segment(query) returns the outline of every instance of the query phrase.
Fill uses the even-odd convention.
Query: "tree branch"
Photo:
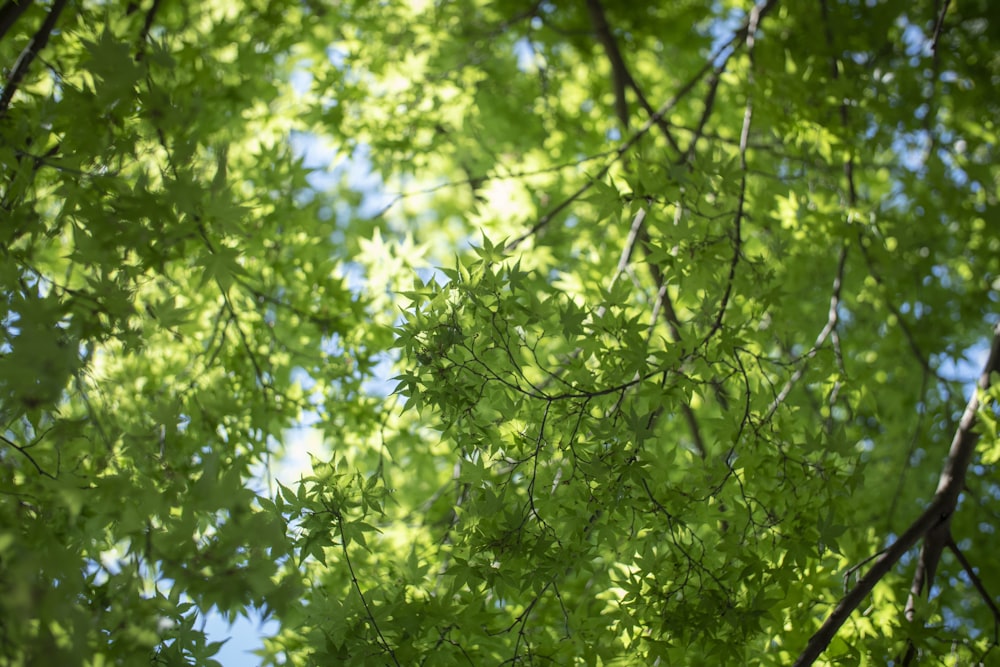
[[[632,76],[616,43],[599,0],[586,0],[596,34],[603,47],[610,62],[614,88],[616,113],[624,130],[629,128],[629,115],[625,93],[626,85],[634,91],[641,104],[675,150],[681,152],[661,114],[656,114]],[[657,290],[657,308],[662,310],[664,320],[675,342],[681,342],[680,324],[670,298],[663,273],[655,263],[649,263],[649,271]],[[638,241],[647,256],[650,251],[650,237],[644,221],[646,212],[644,208],[640,208],[630,231],[625,251],[622,255],[616,276],[624,271],[631,256],[634,245]],[[681,409],[689,430],[694,448],[701,458],[706,457],[706,449],[696,416],[688,403],[681,403]],[[654,415],[653,420],[659,417],[662,409]]]
[[[534,235],[553,220],[557,214],[561,212],[593,186],[595,182],[604,176],[616,162],[669,113],[685,98],[706,75],[716,69],[714,64],[722,54],[747,35],[747,27],[743,26],[730,40],[723,44],[709,57],[698,71],[637,130],[614,150],[610,161],[599,170],[596,175],[554,208],[546,213],[526,232],[506,245],[504,250],[509,252],[514,250],[530,237]],[[759,5],[758,20],[762,18],[777,4],[777,0],[767,0]]]
[[[931,40],[931,50],[936,60],[938,53],[938,47],[944,23],[950,4],[950,0],[944,0],[935,24]]]
[[[153,0],[152,4],[145,14],[142,28],[141,28],[137,42],[137,52],[135,58],[136,62],[141,61],[145,54],[146,45],[150,31],[154,22],[156,15],[160,8],[161,0]]]
[[[805,667],[812,664],[822,653],[853,611],[908,550],[922,538],[926,538],[912,587],[930,588],[940,551],[950,540],[950,519],[955,510],[978,437],[973,431],[979,404],[979,397],[977,391],[970,400],[955,435],[934,496],[928,507],[895,542],[878,557],[871,568],[840,601],[819,629],[812,637],[792,667]],[[978,383],[978,389],[988,389],[990,372],[1000,371],[1000,323],[994,329],[994,336],[989,357]]]
[[[994,617],[994,623],[1000,626],[1000,609],[995,602],[971,564],[966,558],[953,539],[948,542],[947,546],[953,553],[962,566],[967,575],[975,588],[990,609]]]
[[[927,533],[921,548],[904,613],[909,622],[915,621],[916,599],[929,594],[944,548],[953,542],[951,531],[951,515],[956,508],[959,496],[965,484],[965,476],[975,450],[978,434],[973,432],[979,405],[979,392],[975,390],[966,407],[951,445],[935,494],[935,499],[940,498],[947,513],[946,518]],[[1000,370],[1000,323],[995,328],[995,335],[989,357],[977,384],[977,390],[987,390],[990,385],[990,372]],[[909,640],[902,664],[910,664],[916,656],[916,646]]]
[[[0,40],[4,39],[3,38],[16,21],[32,4],[33,0],[8,0],[0,10]]]
[[[601,44],[610,63],[613,89],[615,100],[614,105],[616,115],[624,131],[629,128],[629,118],[628,103],[626,97],[626,88],[631,78],[622,56],[613,37],[602,6],[598,0],[587,0],[587,6],[597,38]]]
[[[624,130],[629,128],[629,114],[625,88],[632,88],[640,105],[654,121],[674,150],[680,154],[681,150],[675,140],[664,117],[658,114],[649,102],[629,70],[608,24],[604,10],[599,0],[586,0],[596,35],[610,62],[615,99],[616,114]]]
[[[6,83],[0,95],[0,118],[5,116],[12,99],[31,64],[40,52],[46,45],[60,15],[67,4],[67,0],[55,0],[44,22],[22,51],[10,73]]]
[[[400,667],[400,663],[393,649],[385,638],[374,616],[373,612],[357,578],[348,550],[348,539],[345,533],[343,516],[339,509],[330,509],[336,519],[341,539],[340,544],[351,581],[353,587],[357,593],[362,603],[369,621],[376,634],[379,643],[388,654],[395,666]]]
[[[58,479],[58,472],[53,474],[43,469],[40,465],[31,455],[28,451],[28,446],[20,446],[0,433],[0,442],[2,442],[15,450],[27,459],[40,475],[54,480]]]
[[[738,151],[739,152],[741,176],[733,232],[733,254],[730,263],[726,285],[715,321],[702,341],[702,345],[707,344],[714,334],[720,330],[733,288],[737,266],[741,255],[742,237],[742,221],[744,217],[748,176],[747,150],[749,141],[749,134],[753,113],[752,94],[748,90]],[[750,60],[750,67],[748,71],[748,82],[752,87],[754,61],[753,52],[757,29],[761,16],[762,5],[755,5],[750,11],[745,32],[746,47]]]
[[[812,347],[798,359],[803,363],[788,380],[770,405],[767,413],[761,421],[762,425],[768,422],[780,406],[787,398],[792,389],[805,373],[807,361],[815,356],[828,337],[835,332],[839,319],[839,310],[840,296],[848,251],[848,247],[845,243],[841,248],[831,294],[827,322],[817,337]]]

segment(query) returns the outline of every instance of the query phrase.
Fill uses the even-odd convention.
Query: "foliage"
[[[1000,291],[996,139],[999,25],[987,2],[605,2],[507,0],[177,3],[7,0],[0,9],[0,59],[6,66],[0,102],[0,415],[0,665],[214,664],[199,618],[213,608],[231,618],[256,607],[281,622],[261,653],[264,664],[834,664],[970,664],[997,660],[997,505],[996,349],[983,366]],[[273,469],[303,421],[321,432],[328,449],[301,480],[272,480]],[[306,146],[328,146],[330,167],[301,158]]]

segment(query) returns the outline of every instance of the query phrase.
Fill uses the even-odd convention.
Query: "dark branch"
[[[0,119],[5,115],[16,91],[35,58],[47,44],[59,16],[67,4],[67,0],[55,0],[44,22],[22,51],[9,75],[6,83],[0,95]]]
[[[753,112],[752,95],[748,91],[740,137],[739,152],[741,176],[733,233],[733,255],[730,262],[726,286],[714,323],[702,341],[702,345],[707,344],[714,334],[721,329],[724,315],[730,299],[735,279],[736,269],[740,259],[742,243],[742,222],[744,217],[748,176],[747,150],[749,141],[749,135]],[[753,84],[753,49],[762,6],[755,6],[750,11],[746,31],[746,46],[750,59],[749,82]]]
[[[353,587],[359,596],[366,612],[368,619],[376,633],[380,643],[384,649],[389,655],[394,665],[400,667],[400,663],[397,658],[393,649],[388,643],[379,626],[375,618],[371,608],[365,595],[361,588],[348,552],[348,540],[344,530],[344,522],[343,515],[338,511],[332,511],[337,520],[341,541],[341,546],[346,566],[347,566]]]
[[[663,115],[658,115],[635,80],[627,66],[607,21],[603,7],[598,0],[587,0],[588,8],[597,37],[605,51],[610,63],[614,88],[616,113],[624,130],[629,128],[629,114],[625,88],[632,88],[640,105],[654,121],[674,150],[680,153],[680,149]]]
[[[615,111],[623,130],[627,130],[629,126],[629,118],[628,103],[626,97],[626,87],[631,81],[631,76],[629,72],[607,22],[603,7],[598,0],[587,0],[587,6],[597,38],[601,44],[610,63],[615,104]]]
[[[54,480],[58,478],[57,476],[44,470],[39,464],[31,455],[27,450],[27,447],[23,447],[18,445],[13,441],[2,435],[0,435],[0,441],[17,451],[29,461],[39,474]]]
[[[948,542],[947,546],[953,553],[963,568],[975,588],[990,609],[993,615],[995,624],[1000,624],[1000,609],[995,602],[971,564],[965,557],[965,556],[953,539]]]
[[[936,21],[931,41],[931,50],[936,59],[938,52],[938,47],[940,38],[945,20],[950,4],[950,0],[944,0],[939,14]]]
[[[746,37],[748,28],[744,27],[736,33],[732,39],[718,48],[695,74],[637,130],[614,150],[610,161],[600,169],[598,173],[565,200],[544,215],[525,233],[508,243],[504,250],[508,252],[513,251],[522,243],[542,229],[570,204],[592,187],[594,183],[605,175],[611,167],[658,123],[668,115],[697,85],[708,73],[716,69],[714,63],[737,42]],[[777,0],[768,0],[759,6],[758,19],[763,18],[777,2]]]
[[[0,9],[0,39],[1,41],[16,21],[32,4],[33,0],[8,0]]]
[[[817,632],[812,635],[806,647],[792,667],[805,667],[812,664],[822,653],[853,611],[870,593],[874,587],[892,568],[906,552],[918,543],[920,539],[926,538],[913,585],[929,589],[940,552],[938,543],[942,549],[950,540],[950,520],[964,484],[966,472],[972,457],[978,436],[973,430],[979,405],[979,395],[977,391],[970,400],[955,435],[933,499],[927,508],[910,526],[875,562],[871,568],[840,601]],[[985,391],[989,386],[990,373],[1000,371],[1000,323],[995,328],[990,355],[977,386]]]
[[[161,0],[154,0],[151,6],[145,15],[143,25],[140,31],[137,47],[137,53],[135,57],[135,61],[140,61],[144,57],[147,40],[156,16],[161,4]]]
[[[772,402],[761,423],[767,423],[787,397],[796,383],[802,378],[806,371],[806,362],[815,356],[827,339],[835,332],[839,319],[839,307],[841,290],[848,251],[848,247],[845,243],[841,249],[838,260],[838,264],[833,282],[827,321],[810,350],[799,358],[800,366],[785,384],[780,392]]]
[[[964,412],[950,448],[935,494],[935,499],[940,498],[948,512],[946,519],[932,529],[925,537],[917,563],[905,609],[907,621],[914,622],[917,598],[927,594],[932,587],[943,550],[953,541],[950,518],[957,505],[959,495],[964,487],[966,473],[974,453],[978,435],[973,432],[980,403],[978,392],[973,392]],[[978,389],[986,390],[990,384],[990,372],[1000,370],[1000,323],[995,329],[995,335],[989,358],[977,384]],[[902,664],[910,664],[915,657],[915,646],[910,641]]]

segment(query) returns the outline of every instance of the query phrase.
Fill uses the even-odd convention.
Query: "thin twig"
[[[726,286],[715,320],[702,341],[703,346],[721,329],[724,315],[730,300],[735,279],[736,269],[740,259],[742,243],[742,230],[748,178],[747,150],[753,111],[753,95],[748,91],[745,105],[743,121],[740,138],[739,150],[741,177],[733,233],[733,254],[730,263]],[[748,73],[749,85],[753,86],[753,73],[754,59],[753,50],[760,17],[761,5],[756,5],[751,9],[746,28],[746,45],[750,63]]]
[[[730,40],[718,48],[705,62],[701,68],[666,102],[629,137],[612,152],[612,158],[591,178],[582,186],[565,200],[542,216],[529,230],[506,245],[505,250],[510,253],[552,221],[555,217],[586,192],[609,171],[612,166],[669,113],[688,95],[707,74],[715,69],[714,63],[720,56],[731,48],[733,44],[746,35],[747,30],[745,26]],[[777,0],[768,0],[759,6],[758,17],[762,18],[777,2]]]
[[[391,658],[393,663],[399,667],[401,667],[393,649],[388,643],[375,619],[374,615],[365,595],[361,588],[348,552],[347,541],[344,531],[344,525],[343,516],[339,511],[334,513],[337,520],[341,539],[340,541],[345,563],[347,566],[353,587],[360,598],[365,609],[368,619],[376,633],[380,643]]]
[[[931,41],[931,52],[937,57],[939,41],[947,13],[950,5],[950,0],[944,0],[943,4],[936,21]]]
[[[848,251],[846,242],[841,248],[832,288],[828,313],[828,319],[811,348],[795,361],[801,365],[786,382],[782,389],[769,406],[768,411],[760,423],[767,423],[773,416],[776,411],[787,398],[793,387],[803,376],[806,370],[806,362],[814,357],[830,335],[834,332],[839,320],[839,308],[840,296]]]
[[[17,451],[29,461],[39,474],[43,476],[54,480],[58,478],[57,475],[50,473],[43,469],[27,450],[27,447],[19,446],[11,440],[0,434],[0,441]]]
[[[992,596],[986,589],[980,577],[957,544],[953,539],[949,539],[947,546],[955,556],[961,565],[975,588],[990,609],[994,617],[994,624],[1000,624],[1000,609],[994,601]]]

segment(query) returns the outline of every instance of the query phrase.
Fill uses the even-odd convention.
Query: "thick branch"
[[[952,543],[950,516],[956,508],[959,496],[965,484],[965,477],[973,456],[979,435],[973,431],[979,406],[979,393],[975,390],[966,407],[953,440],[934,496],[948,511],[948,518],[932,529],[926,536],[922,545],[905,610],[907,621],[914,621],[917,598],[930,592],[943,549]],[[1000,371],[1000,324],[998,324],[990,354],[984,369],[977,383],[977,389],[985,390],[989,387],[991,371]],[[915,657],[915,648],[910,642],[902,664],[910,664]]]
[[[676,150],[680,151],[662,115],[658,115],[648,102],[632,76],[616,43],[599,0],[588,0],[588,6],[594,28],[610,62],[614,88],[616,112],[623,128],[627,130],[629,126],[628,108],[625,93],[626,85],[632,88],[640,102],[660,129],[668,141]],[[650,274],[657,289],[658,307],[662,309],[663,317],[674,342],[681,342],[680,326],[667,289],[664,275],[657,264],[649,263]],[[650,249],[650,238],[644,221],[646,209],[640,209],[629,235],[627,247],[618,268],[619,273],[624,270],[636,241],[640,242],[644,251],[648,256]],[[681,410],[689,429],[695,450],[703,459],[707,453],[697,418],[689,404],[681,403]]]
[[[153,0],[152,4],[145,14],[143,24],[139,34],[137,45],[137,52],[135,58],[136,61],[140,61],[144,56],[149,33],[153,25],[156,16],[161,6],[161,0]]]
[[[0,94],[0,119],[6,114],[12,99],[31,64],[40,52],[46,45],[60,15],[67,4],[67,0],[55,0],[44,22],[22,51],[9,75],[3,90]]]
[[[805,667],[812,664],[822,653],[853,611],[907,551],[921,539],[927,537],[927,542],[919,557],[923,566],[918,566],[918,575],[925,577],[921,582],[921,586],[931,581],[937,561],[925,561],[925,553],[932,541],[944,539],[940,546],[945,547],[950,539],[949,529],[951,516],[956,508],[958,498],[964,483],[966,472],[973,454],[977,436],[972,430],[979,405],[978,394],[974,394],[966,409],[954,438],[934,496],[929,506],[894,543],[877,558],[871,568],[841,600],[820,628],[810,639],[806,647],[796,661],[793,667]],[[981,389],[988,389],[990,372],[1000,371],[1000,323],[995,327],[991,352],[978,384]]]
[[[892,568],[907,551],[911,548],[932,528],[947,517],[940,502],[935,501],[922,513],[898,539],[875,560],[871,568],[840,601],[817,632],[812,635],[806,647],[795,662],[792,667],[805,667],[811,665],[822,653],[853,611],[868,596],[875,586]]]
[[[32,0],[8,0],[0,9],[0,39],[1,41],[16,21],[32,4]]]
[[[626,86],[631,77],[609,27],[602,6],[598,0],[587,0],[587,6],[596,35],[604,50],[610,62],[616,114],[624,130],[628,130],[629,122],[628,104],[626,97]]]
[[[631,74],[626,64],[608,23],[602,6],[598,0],[586,0],[597,37],[605,51],[610,63],[614,89],[616,114],[624,130],[629,128],[629,116],[626,96],[626,88],[631,88],[640,104],[661,131],[670,145],[680,154],[680,149],[673,136],[663,115],[658,115]]]

